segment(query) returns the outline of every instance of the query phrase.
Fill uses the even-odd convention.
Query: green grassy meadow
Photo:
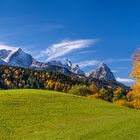
[[[90,99],[83,97],[50,91],[40,90],[28,90],[10,90],[0,91],[0,140],[140,140],[140,110],[136,110],[118,106],[101,100]]]

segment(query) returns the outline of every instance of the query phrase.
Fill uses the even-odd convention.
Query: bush
[[[101,99],[101,94],[97,93],[94,94],[89,97],[93,98],[92,97],[94,98]]]
[[[131,102],[124,100],[118,100],[114,101],[114,103],[119,105],[124,106],[131,108],[135,108],[132,102]]]
[[[83,96],[87,96],[85,95],[90,94],[90,92],[86,86],[84,85],[81,85],[77,86],[73,86],[69,91],[70,94],[80,95]]]
[[[99,91],[100,96],[101,94],[101,99],[111,102],[113,97],[113,95],[112,91],[108,90],[110,89],[101,88]]]
[[[99,92],[99,91],[98,87],[94,85],[90,85],[89,88],[91,94],[95,94]]]
[[[140,94],[136,94],[130,91],[127,95],[127,100],[132,103],[134,108],[136,109],[140,109]]]
[[[140,99],[134,99],[132,102],[135,109],[140,109]]]
[[[114,90],[113,93],[114,95],[113,100],[114,100],[123,99],[121,98],[125,95],[123,95],[123,90],[120,88],[118,88]]]

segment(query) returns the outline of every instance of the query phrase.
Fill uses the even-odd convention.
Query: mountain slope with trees
[[[0,88],[3,89],[39,89],[52,90],[62,92],[75,94],[83,96],[88,96],[97,98],[105,100],[111,102],[118,101],[118,99],[126,98],[129,88],[122,84],[115,82],[111,81],[99,80],[95,78],[89,78],[84,76],[80,76],[75,74],[67,75],[61,73],[61,72],[49,70],[35,70],[31,68],[25,68],[2,65],[0,67]],[[118,95],[115,95],[115,91],[117,92]]]

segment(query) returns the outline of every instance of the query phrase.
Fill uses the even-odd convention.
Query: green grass
[[[6,91],[0,91],[0,140],[140,140],[140,111],[123,107],[117,106],[110,103],[99,100],[95,100],[82,97],[49,91],[37,90],[8,90]]]

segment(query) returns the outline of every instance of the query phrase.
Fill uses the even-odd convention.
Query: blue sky
[[[84,71],[88,71],[94,69],[99,63],[103,62],[107,64],[111,69],[115,75],[118,80],[127,84],[130,84],[134,81],[129,78],[130,71],[131,73],[132,63],[131,56],[135,50],[139,47],[140,41],[140,10],[139,8],[140,4],[140,0],[71,0],[0,0],[0,48],[15,48],[20,47],[24,50],[30,53],[37,59],[42,61],[46,61],[54,59],[61,59],[66,58],[71,59],[73,63],[78,63]]]

